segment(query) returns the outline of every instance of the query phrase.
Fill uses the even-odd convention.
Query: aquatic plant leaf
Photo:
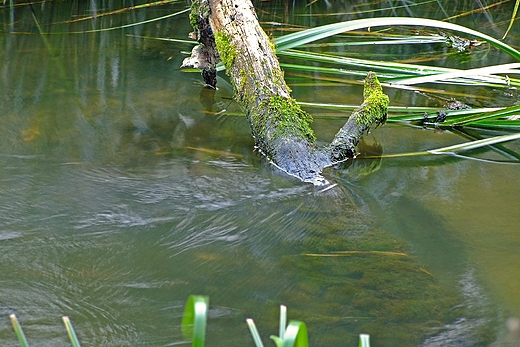
[[[480,32],[463,26],[431,19],[403,17],[381,17],[377,18],[363,19],[336,23],[321,26],[282,36],[276,39],[277,51],[282,51],[339,34],[344,32],[366,28],[385,26],[423,26],[456,31],[471,35],[483,40],[515,58],[516,60],[520,61],[520,52],[508,45],[490,36]]]
[[[396,36],[384,37],[378,40],[366,41],[340,42],[328,43],[312,44],[308,44],[307,47],[319,47],[352,46],[363,46],[386,45],[391,45],[414,44],[424,44],[441,43],[445,42],[445,37],[433,35],[429,36],[422,36],[418,35],[416,36]]]
[[[466,70],[462,70],[434,75],[417,77],[409,77],[402,79],[392,81],[392,83],[410,85],[424,83],[432,83],[460,78],[473,79],[480,81],[495,83],[500,83],[504,85],[509,85],[505,77],[500,80],[492,79],[490,77],[495,74],[520,74],[520,63],[513,63],[511,64],[503,64],[480,68]]]
[[[134,11],[140,9],[147,8],[159,5],[169,4],[177,2],[177,0],[162,0],[154,2],[136,5],[131,6],[119,9],[101,13],[96,13],[95,15],[91,15],[63,22],[55,23],[53,24],[69,23],[73,23],[88,20],[99,19],[100,17],[113,15],[122,13],[128,11]]]
[[[500,74],[520,74],[519,63],[497,65],[481,68],[468,70],[403,63],[384,61],[377,61],[364,59],[345,57],[330,54],[311,52],[304,52],[293,49],[276,53],[276,55],[304,60],[305,64],[293,64],[281,63],[280,66],[287,70],[306,72],[318,72],[343,76],[347,75],[356,76],[363,76],[367,72],[354,70],[346,70],[342,68],[321,67],[304,65],[310,61],[329,63],[347,67],[353,67],[378,71],[380,80],[389,83],[386,87],[395,88],[406,85],[415,85],[421,83],[437,83],[465,85],[471,84],[492,87],[503,87],[520,86],[520,81],[511,78],[495,75]]]
[[[454,127],[469,127],[473,128],[516,132],[520,130],[520,121],[513,118],[520,114],[520,106],[511,106],[513,107],[491,108],[478,108],[448,111],[446,121],[439,123],[428,122],[424,124],[424,112],[429,113],[427,117],[431,119],[435,116],[435,112],[426,110],[422,113],[417,113],[405,115],[395,115],[387,117],[387,123],[398,123],[410,126],[416,126],[419,124],[438,127],[454,131]]]
[[[280,306],[280,311],[279,330],[279,338],[283,340],[287,324],[287,307],[283,305]]]
[[[304,256],[319,257],[337,257],[357,255],[372,255],[389,256],[408,257],[408,254],[401,252],[378,251],[361,251],[354,250],[350,251],[339,251],[328,253],[307,253],[303,254]]]
[[[74,347],[80,347],[80,344],[76,334],[70,321],[69,317],[65,316],[63,317],[62,318],[64,323],[70,340],[73,346]]]
[[[126,24],[118,26],[105,28],[96,29],[81,31],[54,32],[45,32],[39,27],[40,34],[51,35],[76,34],[94,33],[99,32],[109,31],[133,27],[153,22],[159,21],[164,19],[169,18],[189,12],[191,8],[188,8],[177,12],[162,16],[153,18],[146,20],[138,22]]]
[[[273,335],[270,336],[270,337],[274,342],[277,347],[283,347],[283,339],[277,336]]]
[[[264,347],[263,343],[262,342],[257,328],[253,320],[254,319],[247,318],[246,321],[251,334],[255,343],[255,346],[258,347]]]
[[[457,110],[451,111],[447,113],[447,120],[442,124],[448,124],[447,122],[451,119],[455,118],[460,119],[467,116],[485,113],[495,112],[506,109],[504,108],[471,108],[469,109]],[[424,117],[424,112],[436,112],[439,108],[435,108],[431,111],[426,109],[423,111],[417,111],[422,113],[411,114],[405,115],[397,115],[391,116],[387,118],[387,122],[406,122],[421,121]],[[413,108],[410,109],[413,110]]]
[[[506,164],[507,162],[520,163],[520,153],[517,153],[511,149],[507,148],[500,144],[494,144],[489,146],[491,150],[499,154],[507,159]],[[473,141],[485,138],[477,132],[473,131],[469,129],[462,128],[454,130],[454,134],[455,133]],[[499,161],[502,162],[504,161]]]
[[[307,61],[312,61],[339,64],[339,65],[360,67],[388,73],[392,73],[405,75],[428,75],[433,74],[455,72],[460,70],[457,69],[449,68],[414,64],[384,61],[378,61],[340,56],[329,54],[313,52],[305,52],[293,49],[281,51],[277,48],[277,55],[301,59]],[[384,77],[382,80],[386,80]]]
[[[303,107],[307,107],[319,109],[325,109],[341,111],[351,111],[356,109],[360,106],[358,105],[320,103],[308,102],[298,101],[298,104]],[[412,113],[423,112],[435,112],[439,109],[432,107],[410,106],[393,106],[389,105],[388,108],[388,113],[407,112]],[[343,117],[348,117],[351,115],[347,114]],[[399,116],[394,117],[397,119]]]
[[[189,295],[184,311],[181,327],[181,333],[185,339],[192,339],[192,347],[203,347],[205,342],[205,334],[206,330],[207,314],[209,303],[209,296]]]
[[[502,40],[504,40],[508,34],[512,27],[514,23],[515,18],[517,14],[520,3],[520,0],[516,0],[515,6],[513,11],[509,26],[508,27],[505,33],[502,38]]]
[[[368,334],[360,334],[359,337],[359,347],[370,347],[369,336]]]
[[[23,331],[19,323],[15,314],[11,314],[10,317],[13,327],[14,330],[22,347],[29,347],[27,340]]]
[[[520,139],[520,133],[491,137],[486,139],[478,140],[455,145],[426,151],[433,154],[448,154],[462,151],[466,151],[488,146],[499,143]]]
[[[520,139],[520,133],[497,136],[484,139],[469,141],[460,144],[424,151],[389,154],[374,156],[370,156],[358,157],[367,159],[378,158],[397,158],[421,156],[434,155],[451,155],[459,158],[475,160],[492,163],[498,163],[519,164],[520,160],[518,160],[519,154],[510,151],[510,153],[499,153],[502,151],[496,151],[494,147],[497,144]],[[488,146],[500,154],[504,155],[509,160],[505,161],[482,159],[459,155],[458,153],[480,148]]]
[[[468,126],[475,128],[492,130],[499,131],[520,131],[520,120],[483,120],[477,122],[468,124]]]
[[[298,321],[290,321],[284,335],[282,347],[308,347],[308,336],[307,329],[305,323]]]
[[[493,119],[497,120],[500,118],[504,118],[508,116],[515,115],[520,113],[520,106],[513,106],[498,110],[493,112],[489,112],[485,113],[472,115],[467,117],[459,118],[455,120],[447,120],[443,125],[451,126],[472,125],[477,124],[478,121]],[[512,121],[506,120],[504,122],[510,122]]]

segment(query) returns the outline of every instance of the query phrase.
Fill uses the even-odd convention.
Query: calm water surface
[[[256,153],[247,122],[232,99],[232,89],[222,73],[216,94],[203,88],[199,74],[179,71],[179,65],[192,44],[154,40],[146,37],[184,39],[189,31],[187,14],[120,30],[80,34],[74,32],[114,27],[171,14],[186,8],[184,3],[127,12],[74,23],[68,20],[130,6],[119,2],[73,4],[52,2],[32,6],[43,30],[55,35],[40,36],[29,6],[0,7],[0,273],[0,345],[18,346],[8,316],[15,311],[23,325],[30,343],[40,346],[68,346],[60,316],[69,315],[84,346],[169,346],[184,343],[179,328],[185,300],[189,294],[209,294],[211,302],[207,346],[253,346],[243,319],[254,317],[264,338],[276,333],[278,305],[288,304],[290,318],[307,321],[313,346],[356,346],[356,334],[370,332],[374,346],[434,346],[513,345],[504,324],[508,317],[520,315],[520,232],[518,167],[451,158],[387,159],[380,162],[358,161],[352,165],[327,171],[326,176],[338,186],[325,192],[278,173]],[[367,144],[380,143],[385,153],[415,151],[462,142],[452,133],[387,125],[367,137]],[[362,5],[323,4],[312,7],[258,4],[261,21],[284,21],[309,26],[363,16],[348,13],[368,8]],[[299,101],[359,104],[362,90],[356,86],[345,90],[309,79],[304,83],[288,70],[286,74]],[[512,3],[464,18],[459,22],[499,37],[505,28]],[[344,121],[317,111],[314,128],[323,142],[331,138]],[[410,92],[387,90],[394,105],[425,106],[433,101]],[[464,100],[475,105],[513,105],[514,100],[497,92],[496,97],[482,95]],[[463,63],[474,67],[511,60],[491,51]],[[443,53],[446,47],[407,47],[405,59]],[[359,249],[370,254],[357,257],[312,257],[308,255]],[[405,6],[379,15],[424,15],[415,6]],[[405,261],[374,254],[370,251],[407,252]],[[469,2],[444,9],[455,15],[475,5]],[[438,3],[427,7],[432,17],[443,18]],[[432,62],[446,66],[460,64],[459,58]],[[389,5],[372,3],[374,9]],[[394,55],[405,54],[397,46]],[[518,142],[509,147],[520,151]],[[341,13],[326,17],[322,13]]]

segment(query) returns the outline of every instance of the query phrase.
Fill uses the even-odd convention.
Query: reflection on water
[[[208,346],[241,346],[251,342],[243,319],[254,317],[264,338],[276,332],[277,308],[282,303],[289,305],[289,318],[307,321],[313,346],[355,345],[357,333],[370,333],[375,345],[471,346],[508,338],[502,324],[508,316],[519,315],[518,273],[518,216],[511,213],[520,192],[515,167],[491,165],[448,158],[382,160],[359,160],[350,165],[327,170],[326,175],[338,185],[324,192],[278,173],[255,152],[246,119],[233,115],[239,110],[232,100],[232,87],[222,78],[215,94],[203,89],[198,75],[177,70],[190,44],[149,40],[142,36],[185,38],[189,30],[186,16],[126,29],[83,35],[2,34],[0,89],[0,338],[4,346],[17,346],[7,315],[16,311],[31,342],[44,346],[68,345],[60,316],[69,314],[83,345],[168,346],[182,341],[179,328],[184,302],[189,294],[206,294],[211,298]],[[53,2],[33,9],[47,32],[82,31],[140,21],[184,9],[184,4],[164,6],[77,22],[52,25],[86,13],[100,13],[106,10],[89,2],[72,9],[69,4]],[[456,135],[386,125],[362,146],[368,154],[414,151],[457,143]],[[1,31],[38,32],[28,7],[0,7]],[[296,95],[306,101],[322,96],[339,103],[357,103],[357,93],[315,87],[293,87]],[[269,12],[308,26],[333,20],[322,16],[291,17],[283,7],[265,9]],[[320,136],[332,137],[342,122],[318,119],[314,124]],[[394,92],[393,99],[412,106],[417,96]],[[354,3],[340,5],[332,4],[336,11],[354,11]],[[116,2],[108,2],[111,11],[124,7]],[[416,11],[412,5],[396,11]]]

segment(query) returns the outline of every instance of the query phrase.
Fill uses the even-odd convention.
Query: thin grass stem
[[[283,340],[284,336],[284,333],[286,329],[287,321],[287,307],[284,305],[280,305],[280,317],[279,334],[279,338]]]
[[[49,35],[54,35],[75,34],[79,34],[94,33],[122,29],[137,26],[154,22],[162,20],[183,14],[190,11],[192,9],[188,8],[183,10],[170,14],[154,18],[147,20],[134,23],[131,23],[114,27],[96,29],[81,31],[54,32],[45,32],[41,31],[42,34]],[[12,32],[15,33],[17,32]]]
[[[369,337],[371,337],[367,334],[360,334],[359,337],[359,347],[370,347]]]
[[[26,338],[24,333],[15,314],[11,314],[10,317],[12,324],[14,330],[22,347],[29,347],[29,345]]]
[[[256,347],[264,347],[258,331],[254,322],[253,319],[249,318],[245,320],[246,321],[249,328],[251,334],[255,343]]]
[[[490,138],[468,142],[460,144],[454,145],[432,150],[426,151],[433,154],[451,154],[460,151],[466,151],[492,145],[495,144],[520,139],[520,133],[516,133],[507,135],[497,136]]]
[[[404,257],[408,257],[407,253],[399,252],[377,251],[338,251],[336,252],[319,254],[307,253],[302,255],[316,257],[336,257],[356,255],[374,255],[391,256]]]
[[[74,347],[81,347],[81,346],[78,339],[74,329],[70,321],[69,317],[65,316],[62,317],[62,318],[68,334],[70,340],[73,346]]]

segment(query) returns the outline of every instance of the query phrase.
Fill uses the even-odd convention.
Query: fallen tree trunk
[[[375,73],[368,73],[364,89],[364,102],[351,116],[345,125],[338,133],[330,145],[324,148],[317,147],[313,130],[310,126],[313,117],[301,109],[290,95],[290,90],[284,81],[283,74],[274,52],[274,45],[259,25],[252,3],[248,0],[193,0],[190,21],[195,30],[195,36],[201,44],[192,51],[192,55],[183,62],[183,67],[191,66],[202,69],[204,79],[209,87],[216,88],[216,74],[215,63],[220,60],[224,65],[234,87],[235,97],[246,113],[257,148],[263,154],[275,165],[288,174],[304,181],[316,184],[328,183],[320,174],[324,168],[355,157],[355,147],[363,134],[374,125],[382,125],[386,120],[388,98],[383,92]]]

